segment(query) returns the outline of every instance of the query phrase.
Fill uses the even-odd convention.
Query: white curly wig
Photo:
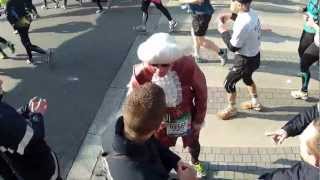
[[[155,33],[145,41],[139,45],[137,52],[138,58],[143,62],[145,62],[149,64],[167,64],[172,63],[182,57],[191,54],[191,50],[192,48],[188,46],[177,44],[175,38],[167,33]]]

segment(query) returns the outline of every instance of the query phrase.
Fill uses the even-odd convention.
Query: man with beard
[[[198,176],[206,176],[204,165],[199,161],[200,148],[199,137],[200,131],[203,125],[207,107],[207,86],[205,76],[195,62],[194,58],[191,56],[192,50],[178,45],[173,37],[166,33],[156,33],[140,45],[137,52],[138,56],[142,63],[134,66],[132,78],[129,84],[129,92],[134,88],[138,87],[147,82],[152,82],[162,87],[165,93],[167,110],[167,116],[161,124],[159,129],[155,132],[155,136],[164,146],[175,146],[177,138],[182,137],[184,149],[187,146],[191,156],[191,161],[197,171]]]

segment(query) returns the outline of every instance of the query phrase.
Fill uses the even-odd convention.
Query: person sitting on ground
[[[270,180],[304,180],[315,179],[315,180],[320,178],[320,151],[319,147],[320,141],[320,129],[319,106],[318,102],[318,106],[314,106],[310,108],[306,111],[296,116],[287,123],[282,129],[275,132],[266,135],[272,136],[272,138],[276,144],[282,143],[286,138],[290,136],[294,136],[300,134],[300,153],[302,160],[290,168],[284,168],[278,169],[270,173],[263,174],[259,179]]]
[[[32,98],[29,103],[18,110],[15,109],[11,106],[4,102],[0,101],[0,176],[6,180],[61,180],[58,160],[55,154],[47,144],[45,140],[45,133],[43,116],[47,110],[48,105],[45,99]],[[1,98],[2,96],[2,88],[1,90]]]
[[[145,83],[145,84],[131,91],[124,102],[122,109],[123,116],[118,119],[115,126],[115,133],[111,151],[106,157],[106,162],[107,178],[117,180],[167,180],[169,177],[169,173],[173,168],[177,171],[179,179],[184,180],[196,180],[196,172],[191,166],[181,160],[179,156],[172,152],[166,147],[162,146],[159,141],[155,139],[153,135],[160,125],[165,116],[166,111],[165,94],[161,87],[151,83]]]
[[[188,150],[191,156],[191,162],[197,170],[198,177],[206,175],[205,168],[199,159],[200,149],[199,135],[204,123],[207,107],[207,86],[205,76],[195,61],[194,57],[191,56],[192,52],[192,47],[184,47],[176,42],[175,38],[167,33],[156,33],[140,45],[137,50],[138,58],[143,62],[134,66],[132,78],[128,85],[129,91],[147,82],[152,82],[163,88],[166,96],[167,112],[166,118],[161,125],[154,136],[164,145],[168,147],[175,146],[178,137],[182,138],[184,148],[188,147]]]

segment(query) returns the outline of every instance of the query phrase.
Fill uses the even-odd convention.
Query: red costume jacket
[[[147,82],[152,82],[162,87],[166,95],[167,113],[175,119],[181,116],[185,113],[191,113],[192,118],[191,119],[192,126],[194,124],[203,124],[206,113],[207,107],[207,86],[205,77],[203,73],[195,62],[191,56],[185,56],[174,62],[170,70],[164,77],[160,77],[155,74],[156,70],[153,66],[141,63],[141,64],[134,65],[133,74],[130,82],[128,86],[130,92],[130,88],[134,88]],[[156,135],[159,133],[163,134],[165,131],[165,124],[163,123],[158,130]]]

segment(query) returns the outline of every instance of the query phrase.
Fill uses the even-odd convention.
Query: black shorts
[[[250,57],[245,56],[237,54],[235,55],[233,68],[232,69],[241,73],[242,74],[251,74],[256,70],[259,68],[260,64],[260,54],[259,52],[256,56]]]
[[[192,27],[194,31],[195,36],[205,36],[206,33],[211,19],[212,15],[206,14],[202,14],[204,15],[193,15],[192,26]]]
[[[252,75],[254,71],[258,69],[260,65],[260,54],[259,52],[256,56],[252,57],[248,57],[237,54],[235,56],[234,62],[234,66],[232,67],[230,72],[228,74],[224,83],[225,88],[228,93],[232,93],[236,92],[236,88],[235,86],[237,82],[241,79],[242,79],[244,83],[248,86],[250,86],[254,83],[252,79]]]

